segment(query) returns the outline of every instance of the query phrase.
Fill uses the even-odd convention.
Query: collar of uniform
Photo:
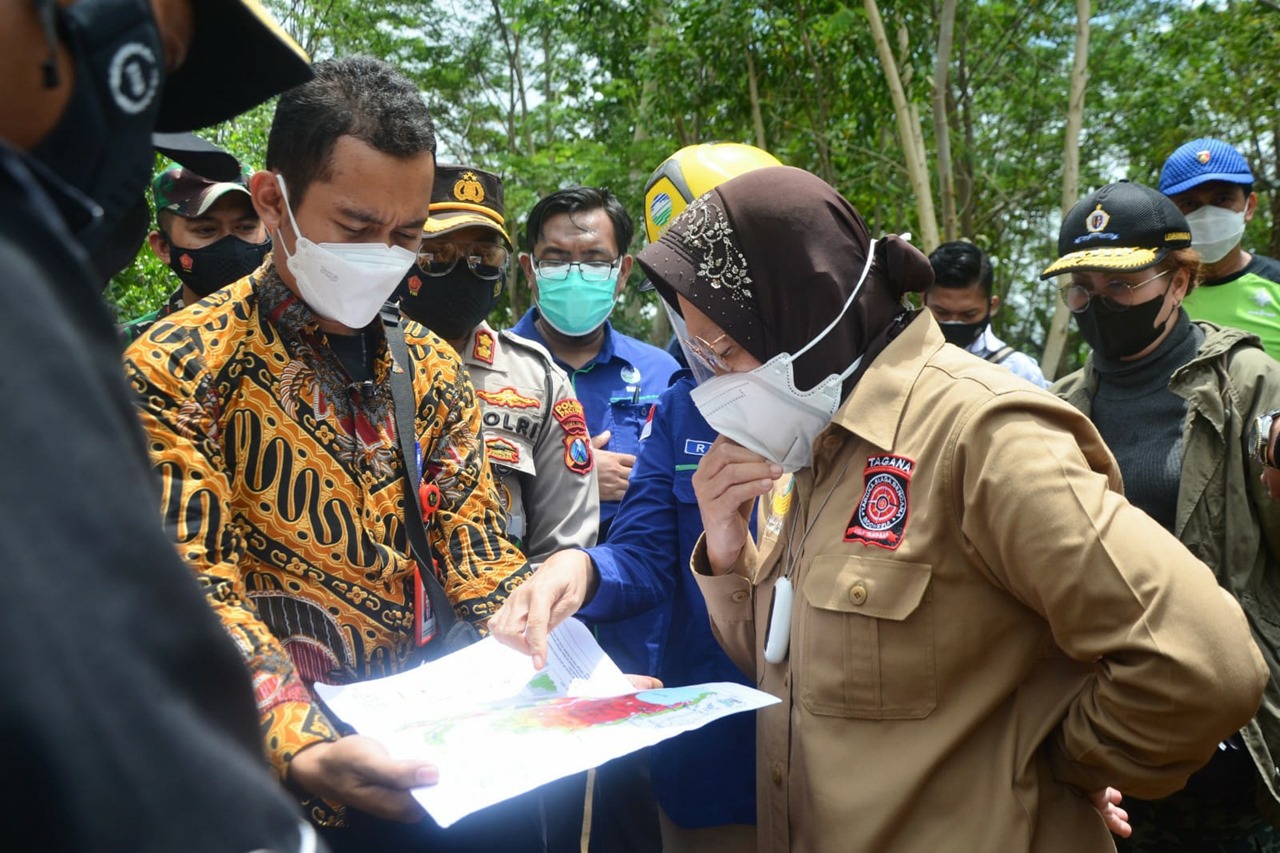
[[[921,311],[889,345],[877,355],[843,403],[833,419],[834,423],[884,449],[893,448],[907,399],[928,359],[944,345],[945,339],[929,311]]]
[[[1004,341],[996,336],[989,318],[988,322],[982,333],[975,342],[965,349],[970,352],[981,357],[997,352],[1005,346]]]
[[[512,330],[517,335],[534,340],[539,343],[552,354],[555,363],[572,375],[576,370],[555,356],[553,349],[537,327],[536,320],[541,316],[537,306],[532,306]],[[615,357],[615,347],[614,332],[610,321],[606,320],[603,325],[603,339],[599,351],[589,364],[593,365],[606,363]]]

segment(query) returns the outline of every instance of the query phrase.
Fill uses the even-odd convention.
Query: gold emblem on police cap
[[[1111,216],[1103,209],[1101,204],[1098,204],[1094,211],[1091,212],[1086,219],[1086,228],[1092,233],[1096,233],[1102,231],[1108,224]]]
[[[454,184],[453,191],[455,198],[460,201],[481,204],[485,198],[485,191],[474,172],[468,171]]]

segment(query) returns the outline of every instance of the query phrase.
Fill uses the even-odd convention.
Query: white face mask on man
[[[283,176],[276,174],[296,240],[294,253],[290,256],[282,239],[275,241],[286,258],[287,267],[296,280],[300,297],[317,316],[354,329],[365,328],[377,315],[379,310],[417,259],[417,254],[401,247],[378,243],[316,243],[301,235],[289,201]]]
[[[832,374],[809,391],[799,391],[795,385],[793,364],[796,360],[820,341],[837,326],[855,300],[872,266],[876,243],[873,239],[867,251],[867,259],[858,281],[835,320],[795,354],[780,353],[758,368],[748,372],[721,374],[699,384],[691,393],[692,400],[712,429],[782,467],[784,472],[791,473],[812,465],[813,444],[820,432],[828,425],[841,404],[843,381],[855,371],[862,360],[861,355],[840,374]]]
[[[1211,205],[1204,205],[1185,216],[1192,232],[1192,246],[1199,254],[1203,263],[1214,264],[1221,260],[1241,241],[1245,228],[1245,213]]]

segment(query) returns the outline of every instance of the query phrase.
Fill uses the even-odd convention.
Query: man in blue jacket
[[[679,365],[665,351],[615,330],[608,320],[626,284],[633,262],[628,250],[633,230],[632,220],[616,197],[604,188],[572,187],[549,194],[535,205],[526,219],[520,263],[531,286],[534,305],[511,331],[545,346],[568,375],[579,403],[556,407],[553,415],[563,423],[584,422],[592,437],[600,502],[599,541],[604,542],[627,487],[645,417]],[[648,780],[646,753],[619,758],[597,769],[592,818],[591,853],[645,853],[660,844],[657,814]],[[625,672],[654,675],[670,608],[662,608],[596,627],[601,646]],[[568,833],[553,826],[550,831],[551,849],[578,848],[580,833],[571,827]],[[582,464],[591,462],[584,446]],[[556,814],[570,813],[557,806]]]
[[[489,625],[500,640],[532,654],[539,667],[545,658],[542,628],[575,611],[585,621],[597,623],[627,618],[659,606],[671,606],[670,625],[663,637],[658,676],[668,687],[724,680],[751,685],[755,682],[731,663],[714,638],[703,597],[686,567],[703,527],[690,478],[716,436],[693,404],[690,393],[696,385],[694,372],[709,376],[711,370],[693,355],[688,359],[691,369],[678,372],[648,415],[630,477],[630,485],[614,519],[608,542],[590,549],[559,552],[548,559],[534,578],[517,591]],[[652,784],[659,806],[664,852],[686,851],[755,851],[755,724],[753,715],[735,715],[661,743],[652,749]],[[761,150],[737,144],[687,146],[663,163],[651,176],[646,191],[645,224],[650,241],[690,201],[731,176],[779,162]],[[683,323],[675,313],[670,314],[678,338],[683,339]]]

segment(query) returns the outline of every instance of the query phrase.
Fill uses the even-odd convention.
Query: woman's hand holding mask
[[[701,462],[692,479],[704,527],[708,561],[714,575],[725,573],[734,565],[749,537],[749,519],[756,499],[767,493],[783,472],[781,466],[768,461],[758,454],[722,436],[717,438]]]

